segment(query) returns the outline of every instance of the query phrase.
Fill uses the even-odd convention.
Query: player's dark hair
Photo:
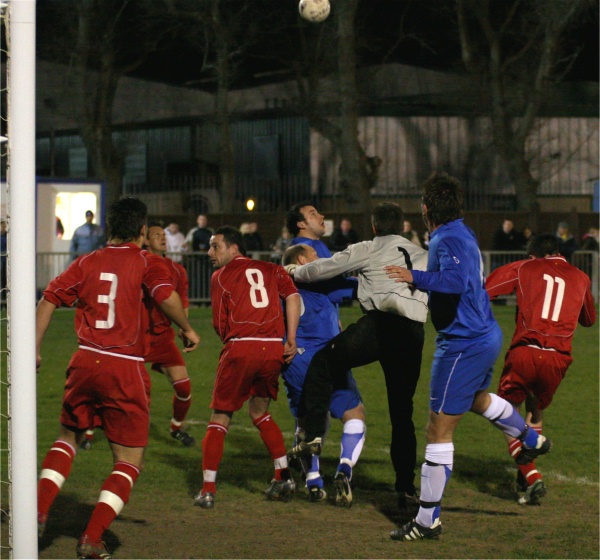
[[[434,172],[423,184],[423,202],[427,207],[427,217],[430,222],[436,226],[439,226],[462,217],[463,191],[458,180],[444,172]]]
[[[527,254],[538,258],[542,258],[548,255],[552,255],[559,254],[559,240],[553,233],[544,233],[532,236],[527,245]]]
[[[306,201],[295,204],[288,211],[286,215],[286,224],[287,228],[293,237],[297,236],[299,232],[299,228],[297,223],[301,221],[305,221],[305,218],[302,212],[302,208],[309,206],[313,206],[312,202]]]
[[[136,239],[140,236],[142,228],[147,223],[147,207],[142,201],[136,198],[128,197],[119,200],[112,204],[107,214],[107,229],[109,238],[117,238],[123,242],[128,242]]]
[[[150,229],[152,227],[159,227],[163,229],[165,228],[164,223],[162,220],[157,219],[153,219],[148,222],[148,229]]]
[[[298,264],[298,257],[306,254],[307,245],[302,244],[298,244],[289,247],[286,249],[282,257],[282,265],[284,266],[290,264]]]
[[[379,204],[372,210],[371,217],[371,221],[374,228],[376,236],[399,235],[403,232],[403,213],[402,209],[398,204],[391,202],[384,202]]]
[[[242,234],[239,230],[233,226],[227,225],[220,227],[216,229],[213,235],[222,235],[227,247],[234,244],[238,246],[239,251],[242,255],[246,256],[246,249]]]

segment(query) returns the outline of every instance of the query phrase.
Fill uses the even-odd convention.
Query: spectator
[[[170,258],[177,263],[182,263],[182,258],[181,253],[184,249],[185,245],[185,237],[181,232],[177,223],[171,222],[164,231],[166,235],[166,250]]]
[[[271,247],[273,251],[272,256],[273,259],[281,258],[286,250],[291,244],[292,240],[292,237],[287,227],[283,225],[281,232],[281,234],[276,241]]]
[[[185,250],[196,252],[201,251],[208,251],[210,239],[213,230],[207,227],[208,220],[206,215],[200,213],[197,217],[197,226],[189,230],[185,239]]]
[[[262,239],[258,231],[258,224],[255,222],[248,222],[241,225],[240,230],[241,234],[242,232],[243,239],[247,252],[262,251],[264,246]]]
[[[496,251],[519,251],[523,249],[524,241],[523,235],[514,228],[514,224],[511,219],[505,218],[500,228],[497,229],[494,234],[493,239],[492,249]]]
[[[56,221],[56,236],[58,239],[62,239],[64,235],[64,228],[63,224],[61,220],[58,216],[55,217]]]
[[[413,230],[411,222],[407,220],[403,220],[403,231],[401,235],[406,239],[410,241],[419,247],[423,247],[417,231]]]
[[[102,247],[105,242],[105,238],[103,230],[99,225],[93,223],[94,217],[94,213],[89,209],[85,214],[86,222],[75,229],[71,242],[70,249],[73,260],[80,255],[89,253]]]
[[[344,251],[349,245],[357,243],[359,240],[357,233],[352,227],[351,221],[347,218],[342,218],[338,227],[334,229],[330,238],[330,246],[332,251]]]
[[[212,234],[212,229],[208,227],[208,221],[207,216],[203,214],[197,215],[197,226],[191,229],[186,236],[185,248],[192,251],[195,255],[189,255],[186,260],[186,265],[190,286],[189,295],[191,299],[199,299],[208,300],[209,294],[210,279],[212,274],[212,269],[207,253],[209,246],[210,238]]]
[[[530,240],[534,235],[534,233],[531,227],[527,226],[523,229],[522,236],[523,234],[523,244],[522,248],[527,251],[527,246]]]
[[[599,236],[599,229],[592,226],[587,233],[583,235],[580,250],[585,251],[600,251]]]
[[[556,234],[559,240],[559,251],[566,259],[570,264],[572,255],[578,248],[576,240],[570,231],[569,226],[566,222],[562,221],[558,223]]]

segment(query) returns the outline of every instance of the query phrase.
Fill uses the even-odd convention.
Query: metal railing
[[[209,260],[207,252],[195,252],[193,253],[167,253],[167,256],[181,263],[187,270],[189,281],[189,298],[191,303],[198,304],[210,304],[210,278],[214,270]],[[39,298],[42,291],[52,279],[66,269],[72,260],[72,255],[68,253],[38,253],[36,267],[36,284]],[[576,251],[571,258],[571,263],[588,274],[592,282],[592,292],[597,303],[599,291],[599,252],[587,251]],[[526,253],[519,251],[483,251],[482,253],[486,277],[495,267],[526,258]],[[271,251],[249,251],[249,256],[254,259],[280,263],[282,256]]]

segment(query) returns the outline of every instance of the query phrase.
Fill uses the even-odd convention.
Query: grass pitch
[[[549,491],[541,506],[518,506],[514,486],[516,470],[508,455],[503,435],[482,418],[467,414],[456,431],[454,470],[442,503],[443,535],[436,541],[401,543],[389,540],[388,532],[409,519],[397,513],[389,451],[389,425],[384,379],[378,363],[354,370],[367,410],[367,440],[354,474],[354,507],[345,511],[326,503],[310,504],[302,487],[290,503],[267,503],[263,494],[272,475],[272,465],[245,409],[235,414],[225,445],[215,509],[207,511],[191,506],[201,483],[201,442],[210,413],[208,406],[221,343],[212,329],[210,308],[196,308],[189,314],[202,339],[201,348],[186,357],[194,394],[186,428],[197,439],[196,447],[184,448],[168,434],[173,390],[166,379],[152,371],[152,416],[150,438],[144,470],[122,515],[112,524],[105,538],[116,557],[139,558],[598,558],[598,456],[598,326],[578,329],[574,342],[574,362],[544,418],[544,432],[556,443],[553,452],[537,461]],[[40,558],[70,558],[113,461],[102,431],[97,433],[92,450],[79,452],[69,478],[51,510],[46,537],[40,548]],[[73,329],[73,311],[58,310],[46,338],[38,384],[38,455],[40,463],[55,438],[66,366],[76,345]],[[428,322],[422,373],[415,401],[415,421],[419,445],[419,464],[424,452],[424,429],[427,418],[429,373],[436,335]],[[334,420],[322,457],[323,474],[331,480],[339,451],[340,423]],[[279,399],[270,409],[290,445],[294,428],[282,386]],[[514,326],[514,307],[493,307],[508,346]],[[342,323],[348,325],[360,316],[357,306],[341,308]],[[496,388],[504,354],[500,355],[491,389]],[[6,509],[6,492],[2,493],[2,507]],[[7,525],[3,523],[3,543]]]

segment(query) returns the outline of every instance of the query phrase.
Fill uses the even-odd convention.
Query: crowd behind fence
[[[210,304],[210,278],[214,270],[209,260],[207,252],[196,252],[194,253],[167,253],[168,256],[181,263],[187,270],[189,281],[189,299],[192,304]],[[39,297],[49,281],[66,269],[72,259],[72,255],[68,253],[47,253],[37,253],[36,282]],[[596,303],[598,303],[599,289],[599,253],[594,251],[576,251],[571,258],[571,263],[588,274],[592,281],[592,290]],[[482,251],[484,269],[486,276],[495,268],[505,264],[526,258],[526,253],[522,251]],[[273,262],[280,264],[281,256],[271,251],[255,251],[248,254],[255,259]]]

